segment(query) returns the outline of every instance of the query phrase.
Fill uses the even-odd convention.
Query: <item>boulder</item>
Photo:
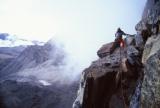
[[[110,54],[110,48],[112,47],[113,41],[112,43],[108,43],[103,45],[97,52],[97,55],[101,58],[102,58]]]

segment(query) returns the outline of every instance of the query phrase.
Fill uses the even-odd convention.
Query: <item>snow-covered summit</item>
[[[16,37],[18,36],[7,34],[9,33],[0,33],[0,47],[13,47],[20,46],[24,45],[22,46],[33,45],[44,45],[44,42],[34,41],[23,39]]]

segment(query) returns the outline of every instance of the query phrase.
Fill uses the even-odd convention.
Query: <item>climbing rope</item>
[[[122,85],[122,64],[121,66],[122,62],[121,49],[121,45],[120,48],[120,66],[119,73],[118,73],[120,76],[120,86],[123,100],[124,108],[128,108],[125,101],[124,93]]]

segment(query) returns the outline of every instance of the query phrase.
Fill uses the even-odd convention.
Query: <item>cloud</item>
[[[78,62],[73,59],[70,55],[68,55],[63,46],[63,45],[58,42],[54,40],[55,41],[50,41],[53,46],[52,45],[52,50],[49,51],[50,55],[48,60],[42,63],[38,64],[38,65],[31,68],[28,68],[28,67],[23,70],[22,70],[17,73],[19,76],[28,77],[35,77],[35,79],[39,80],[42,84],[46,84],[45,82],[49,83],[47,84],[54,83],[65,84],[69,84],[80,79],[80,73],[82,72],[82,68],[81,67],[78,63]],[[32,62],[34,62],[33,60]],[[31,62],[30,63],[31,65]]]

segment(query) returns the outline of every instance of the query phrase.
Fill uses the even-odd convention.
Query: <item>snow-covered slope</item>
[[[28,40],[19,38],[17,36],[8,34],[9,33],[0,33],[0,47],[14,47],[24,45],[22,46],[31,45],[44,45],[44,43],[42,42]]]

